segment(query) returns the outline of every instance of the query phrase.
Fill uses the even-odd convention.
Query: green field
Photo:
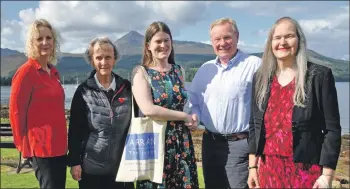
[[[19,175],[15,173],[18,160],[18,153],[16,149],[1,149],[1,188],[40,188],[34,174],[34,171],[27,172],[24,168]],[[343,135],[342,140],[342,148],[336,171],[336,176],[341,179],[349,180],[349,167],[350,163],[349,158],[350,135]],[[197,159],[201,160],[201,139],[202,131],[198,130],[192,133],[194,146],[195,146],[196,156]],[[73,180],[69,172],[69,169],[67,169],[67,173],[66,188],[78,188],[78,184],[77,181]],[[202,167],[198,165],[198,176],[200,188],[204,188],[204,180],[203,176]],[[333,181],[333,188],[350,188],[350,184],[346,184],[342,185],[337,181]],[[1,141],[7,140],[13,140],[8,137],[1,137]],[[4,123],[8,122],[8,119],[1,118],[1,123]]]
[[[21,173],[17,174],[15,173],[18,160],[18,151],[15,149],[1,149],[1,188],[39,188],[38,182],[35,177],[34,171],[26,172],[22,169]],[[66,188],[78,188],[78,182],[72,179],[69,168],[67,168],[66,183]],[[200,188],[204,188],[204,180],[202,171],[202,167],[198,167],[198,176]],[[12,140],[12,137],[1,137],[1,141],[7,141]],[[0,123],[7,123],[10,121],[5,118],[1,118]]]
[[[38,182],[37,181],[35,177],[34,171],[26,172],[22,169],[21,173],[20,174],[16,174],[15,172],[16,168],[12,166],[15,166],[18,160],[18,153],[16,149],[1,149],[1,186],[0,188],[39,188]],[[78,184],[77,181],[73,180],[70,174],[69,169],[67,169],[67,173],[66,188],[78,188]],[[200,188],[204,188],[204,182],[202,173],[202,169],[200,166],[198,169]],[[6,138],[2,138],[1,140],[7,140]]]

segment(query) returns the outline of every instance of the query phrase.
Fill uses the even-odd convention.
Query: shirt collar
[[[241,51],[238,49],[237,48],[237,52],[233,58],[229,61],[227,66],[226,69],[229,68],[231,68],[234,64],[239,58],[242,53],[242,51]],[[221,66],[222,66],[220,62],[218,55],[215,60],[215,64]]]
[[[97,84],[98,88],[100,88],[102,90],[107,91],[112,90],[114,91],[116,87],[116,83],[115,78],[113,74],[111,75],[112,77],[112,81],[110,85],[106,90],[99,81],[97,77],[97,75],[95,72],[94,78]]]
[[[29,58],[29,62],[38,70],[42,69],[42,67],[40,63],[36,60],[32,58]],[[58,72],[58,71],[52,64],[48,64],[48,68],[49,68],[51,73],[53,74],[57,74]]]

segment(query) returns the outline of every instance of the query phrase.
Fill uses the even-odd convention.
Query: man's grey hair
[[[229,18],[222,18],[218,19],[211,23],[209,33],[211,32],[212,28],[218,25],[220,25],[228,23],[231,25],[232,25],[232,27],[235,32],[239,33],[238,27],[236,23],[233,19]]]
[[[120,59],[120,54],[118,49],[114,43],[107,37],[99,37],[94,39],[89,43],[89,47],[87,49],[84,54],[84,58],[87,63],[91,64],[92,62],[93,49],[95,45],[100,45],[100,46],[104,44],[109,44],[113,47],[114,55],[114,60],[117,61]]]

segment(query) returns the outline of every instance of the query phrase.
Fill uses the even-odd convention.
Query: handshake
[[[196,114],[191,114],[193,115],[187,115],[186,119],[183,121],[185,121],[185,125],[191,130],[193,130],[197,129],[197,128],[199,124],[199,122],[197,121],[199,121]]]

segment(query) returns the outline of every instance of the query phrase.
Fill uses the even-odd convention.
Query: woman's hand
[[[187,115],[186,119],[183,121],[185,121],[185,125],[191,130],[193,130],[197,129],[198,125],[198,119],[196,114],[191,114],[193,115]]]
[[[332,186],[333,176],[329,176],[321,175],[316,181],[314,185],[313,184],[313,188],[331,188]]]
[[[249,169],[249,174],[247,182],[250,189],[251,188],[260,188],[259,181],[258,182],[258,177],[257,168],[251,168],[253,169]]]
[[[77,166],[72,166],[70,172],[72,176],[73,179],[77,181],[80,181],[81,180],[81,176],[82,170],[80,165],[75,165]]]

